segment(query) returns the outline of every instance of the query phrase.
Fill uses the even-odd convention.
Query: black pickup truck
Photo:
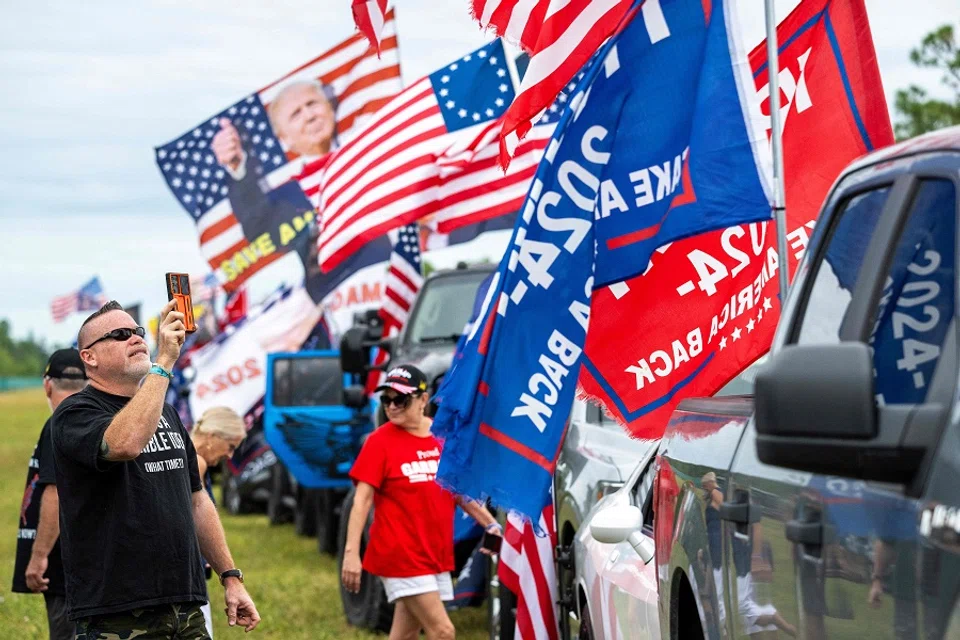
[[[660,448],[653,515],[662,637],[726,639],[768,634],[809,638],[960,638],[960,353],[958,349],[957,274],[960,173],[960,126],[923,136],[869,155],[848,166],[828,196],[784,307],[768,362],[758,369],[753,396],[684,401],[673,416]]]

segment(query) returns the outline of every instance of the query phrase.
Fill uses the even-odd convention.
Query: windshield
[[[273,387],[272,402],[274,406],[294,407],[313,406],[336,406],[342,404],[342,375],[338,358],[324,357],[315,358],[288,358],[274,360],[273,369]]]
[[[439,277],[427,282],[418,299],[409,322],[405,342],[411,344],[442,342],[456,342],[470,318],[477,292],[481,283],[490,273],[482,271]]]

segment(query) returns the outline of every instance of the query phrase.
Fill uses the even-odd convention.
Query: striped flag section
[[[633,0],[472,0],[472,13],[483,28],[493,28],[496,34],[524,49],[532,56],[517,96],[504,116],[500,137],[499,163],[506,168],[519,149],[520,142],[529,132],[539,116],[607,38],[615,31],[630,8]],[[659,5],[659,0],[648,0],[645,4]]]
[[[387,0],[353,0],[352,11],[356,26],[367,39],[372,47],[379,53],[381,44],[382,31],[386,20],[387,6]]]
[[[269,145],[271,149],[256,148],[264,165],[263,189],[273,190],[289,182],[296,183],[313,206],[318,206],[320,182],[330,154],[317,158],[302,158],[291,152],[274,153],[278,146],[269,131],[272,127],[265,115],[266,109],[285,86],[297,81],[317,81],[331,89],[336,102],[337,137],[341,145],[358,132],[372,115],[394,97],[402,88],[395,17],[392,10],[384,16],[380,53],[370,46],[363,34],[357,33],[224,111],[222,116],[245,122],[260,145]],[[196,222],[201,252],[213,271],[218,274],[227,293],[232,293],[265,267],[286,254],[278,251],[255,261],[232,279],[221,268],[250,245],[231,207],[225,172],[216,162],[207,142],[220,128],[219,116],[210,118],[176,142],[158,149],[157,161],[175,196]],[[204,193],[185,191],[185,185],[210,186]]]
[[[545,535],[538,535],[531,524],[520,516],[511,512],[507,519],[498,567],[499,581],[517,596],[517,605],[515,637],[519,640],[559,640],[557,600],[558,590],[554,559],[554,551],[557,541],[553,504],[548,504],[541,514],[538,528]]]
[[[390,258],[386,279],[382,304],[378,314],[383,322],[383,337],[388,338],[398,335],[407,322],[413,304],[423,284],[419,232],[419,225],[415,223],[401,227]],[[384,375],[382,371],[374,369],[367,380],[367,393],[372,393],[379,384]],[[379,350],[374,361],[374,366],[381,366],[387,362],[389,355],[383,350]]]
[[[103,291],[99,278],[95,276],[78,289],[70,293],[53,298],[51,302],[51,313],[55,324],[64,321],[71,313],[83,311],[95,311],[105,304],[108,300]]]
[[[453,166],[444,167],[437,161],[453,148],[458,154],[469,147],[484,127],[501,116],[514,95],[513,86],[506,64],[506,53],[500,40],[495,40],[415,82],[382,108],[359,134],[335,152],[324,174],[321,187],[322,225],[318,240],[320,265],[323,271],[329,271],[367,242],[390,230],[436,213],[446,204],[459,205],[456,200],[474,185],[451,186],[461,168]],[[487,182],[480,187],[491,191],[499,187]]]

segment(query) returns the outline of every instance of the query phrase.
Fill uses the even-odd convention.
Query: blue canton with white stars
[[[227,196],[229,175],[217,162],[210,147],[212,139],[220,129],[220,118],[227,118],[231,120],[240,135],[243,147],[248,155],[253,154],[259,162],[262,173],[270,173],[286,164],[287,158],[269,123],[265,109],[258,96],[252,94],[212,117],[177,139],[156,149],[156,160],[166,182],[176,198],[188,213],[196,220]]]
[[[500,117],[511,103],[515,95],[512,80],[506,66],[506,55],[501,41],[497,39],[433,73],[429,77],[448,132],[455,131]]]
[[[420,240],[419,235],[419,225],[415,223],[400,227],[398,238],[393,250],[395,254],[402,258],[412,266],[417,272],[421,272]]]

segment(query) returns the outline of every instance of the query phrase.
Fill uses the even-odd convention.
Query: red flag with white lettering
[[[673,409],[685,397],[711,395],[769,349],[780,312],[777,276],[778,262],[774,222],[738,226],[694,237],[659,248],[643,276],[594,292],[581,384],[585,395],[599,400],[639,438],[659,438]],[[785,169],[789,268],[792,275],[807,246],[821,203],[840,172],[852,159],[894,141],[863,0],[804,0],[778,27],[781,97]],[[749,55],[757,86],[756,115],[769,119],[770,105],[764,42]]]

